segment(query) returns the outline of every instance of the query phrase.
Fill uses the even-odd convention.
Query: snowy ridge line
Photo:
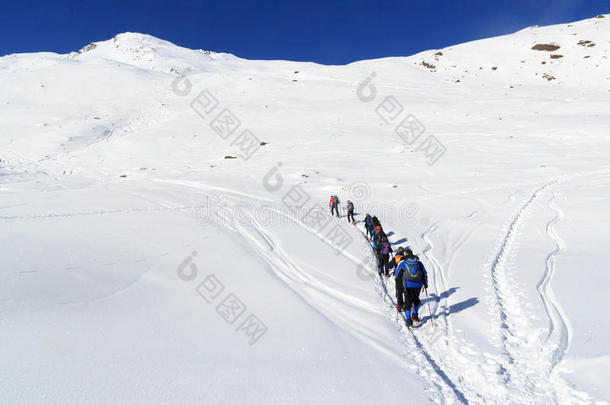
[[[429,368],[440,381],[453,395],[460,402],[464,404],[470,404],[464,392],[464,386],[458,387],[444,369],[445,365],[443,359],[435,360],[431,352],[422,341],[417,337],[415,332],[410,331],[405,325],[406,319],[403,313],[400,313],[400,322],[396,321],[403,335],[403,339],[408,345],[409,339],[412,343],[410,348],[415,348],[426,362]],[[376,282],[378,292],[382,297],[385,303],[387,298],[388,304],[387,308],[389,313],[398,313],[395,307],[396,303],[394,299],[388,291],[384,281],[379,277]],[[368,249],[370,263],[375,264],[375,259],[369,242],[362,230],[358,229],[365,245]],[[430,381],[430,377],[422,370],[418,368],[418,373],[432,384],[438,387],[438,381]],[[481,396],[476,392],[469,392],[468,395],[481,401]],[[422,367],[420,362],[417,366]],[[461,381],[461,378],[456,379]]]

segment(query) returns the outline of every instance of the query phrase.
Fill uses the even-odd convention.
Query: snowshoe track
[[[506,385],[509,386],[515,399],[522,403],[534,403],[537,397],[543,397],[549,402],[557,402],[553,389],[548,382],[548,378],[540,379],[547,373],[540,369],[540,363],[530,360],[540,355],[535,341],[530,340],[527,319],[520,308],[520,301],[514,292],[515,288],[509,279],[510,268],[509,264],[510,258],[518,243],[521,232],[526,223],[528,216],[540,197],[553,183],[547,183],[533,192],[508,225],[489,268],[492,290],[495,300],[496,308],[499,320],[499,328],[497,328],[506,362],[500,367],[498,372],[502,377]]]

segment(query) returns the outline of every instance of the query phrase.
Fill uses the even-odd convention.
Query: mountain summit
[[[233,61],[237,59],[233,55],[200,50],[193,50],[178,46],[170,42],[145,34],[128,32],[117,35],[109,40],[91,43],[77,52],[72,52],[69,57],[76,60],[91,61],[100,59],[127,64],[142,68],[161,71],[174,74],[180,74],[197,71],[209,71],[211,66],[216,62],[222,62]]]

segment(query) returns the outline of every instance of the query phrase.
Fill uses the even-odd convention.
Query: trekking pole
[[[424,288],[426,295],[426,297],[428,305],[430,316],[431,321],[433,326],[434,326],[434,323],[431,311],[430,302],[427,291],[427,288]]]

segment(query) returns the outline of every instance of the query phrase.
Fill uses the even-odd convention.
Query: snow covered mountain
[[[610,188],[610,14],[570,24],[527,28],[514,34],[401,57],[363,61],[344,66],[284,61],[249,61],[229,54],[187,49],[144,34],[125,33],[66,55],[44,53],[8,55],[0,58],[0,354],[0,403],[366,403],[608,403],[610,392],[604,376],[610,373],[610,328],[606,302]],[[331,194],[354,201],[359,222],[366,212],[378,215],[394,247],[410,246],[429,270],[429,298],[423,301],[424,324],[410,333],[394,309],[394,282],[377,278],[372,251],[359,225],[328,216],[327,200]]]
[[[220,70],[227,70],[229,63],[240,60],[232,55],[201,50],[195,51],[177,46],[169,42],[158,39],[149,35],[134,33],[124,33],[116,36],[111,40],[89,44],[77,52],[70,53],[69,57],[76,60],[94,62],[100,62],[100,59],[109,62],[116,62],[150,70],[156,70],[168,73],[179,74],[196,71],[214,71],[214,65],[225,62],[221,64]]]

